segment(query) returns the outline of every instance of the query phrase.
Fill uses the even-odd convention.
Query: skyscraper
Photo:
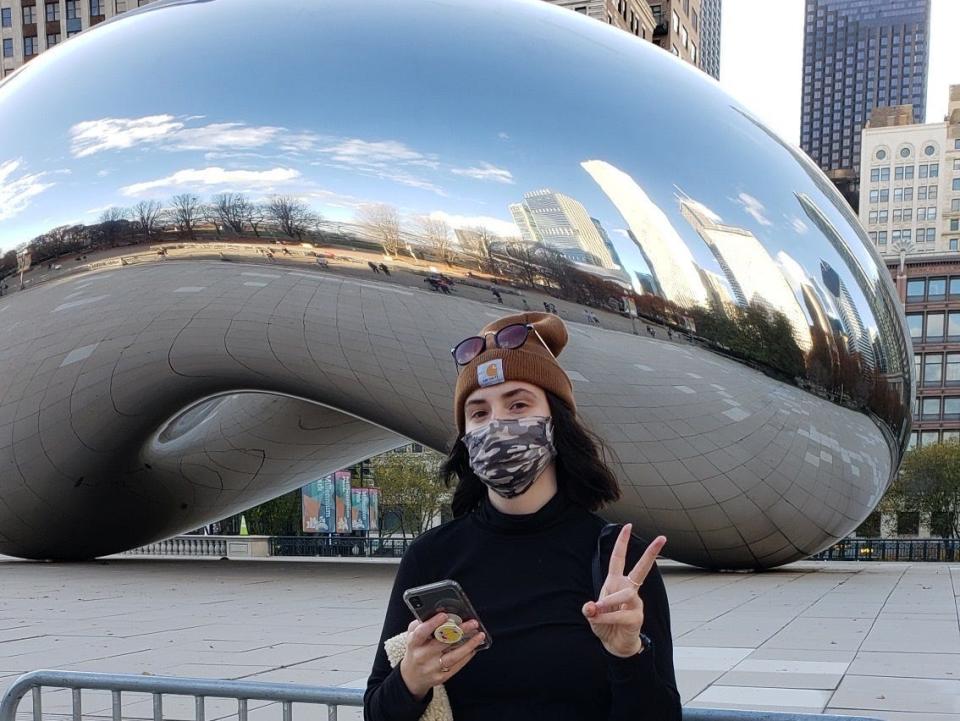
[[[508,206],[525,242],[540,242],[559,251],[571,260],[593,264],[606,268],[614,268],[614,262],[598,226],[581,203],[570,197],[549,189],[542,189],[524,194],[524,202]]]
[[[700,63],[704,72],[719,80],[720,66],[721,18],[721,8],[722,0],[702,0],[700,26],[701,56]]]
[[[801,127],[801,146],[838,186],[854,209],[858,206],[861,131],[872,109],[881,105],[913,104],[914,122],[923,122],[926,108],[926,87],[929,53],[930,0],[806,0]]]
[[[650,272],[654,285],[665,299],[684,307],[707,306],[708,294],[695,261],[687,245],[662,209],[655,204],[643,189],[631,176],[605,161],[589,160],[581,163],[617,209],[629,228],[630,236],[638,247]]]

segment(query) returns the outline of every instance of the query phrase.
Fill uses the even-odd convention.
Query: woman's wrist
[[[407,690],[415,700],[422,701],[430,690],[429,688],[422,690],[408,678],[405,672],[404,660],[402,659],[399,667],[401,678]]]

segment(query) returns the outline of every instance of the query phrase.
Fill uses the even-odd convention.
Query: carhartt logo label
[[[482,364],[477,367],[477,373],[478,381],[481,387],[502,383],[505,381],[502,363],[502,359],[498,358]]]

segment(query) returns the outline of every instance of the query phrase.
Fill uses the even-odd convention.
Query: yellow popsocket
[[[460,641],[464,635],[463,630],[459,627],[463,620],[455,614],[448,614],[448,619],[434,631],[434,636],[437,640],[447,644],[454,644]]]

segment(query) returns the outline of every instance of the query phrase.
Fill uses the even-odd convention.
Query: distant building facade
[[[801,123],[801,147],[832,179],[856,211],[859,200],[861,131],[874,107],[911,104],[916,124],[924,121],[926,106],[926,85],[929,57],[930,0],[806,0],[805,13]]]
[[[921,124],[913,123],[909,107],[877,108],[863,132],[861,159],[862,174],[859,216],[872,242],[883,256],[898,257],[902,254],[940,254],[960,251],[960,85],[951,86],[947,120],[937,123]]]
[[[42,52],[79,33],[114,16],[147,4],[153,0],[0,0],[0,77],[4,77]]]
[[[606,234],[596,220],[591,217],[584,206],[573,198],[549,189],[542,189],[524,194],[524,201],[508,206],[524,241],[543,244],[560,252],[572,261],[594,265],[609,269],[617,266],[605,241]]]

